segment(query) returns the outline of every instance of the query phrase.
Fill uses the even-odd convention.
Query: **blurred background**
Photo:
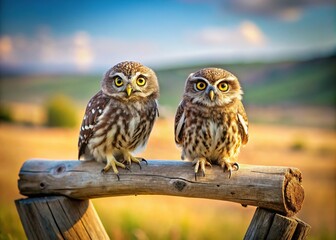
[[[182,94],[185,80],[190,73],[204,67],[222,67],[237,75],[245,92],[243,101],[250,121],[250,143],[241,151],[239,162],[248,164],[289,166],[299,168],[302,172],[305,191],[305,203],[298,217],[312,226],[309,239],[336,239],[336,112],[336,2],[331,0],[273,1],[226,0],[118,1],[48,1],[0,0],[0,157],[0,239],[26,239],[13,200],[22,198],[17,189],[18,172],[23,162],[32,158],[59,159],[76,159],[79,126],[87,102],[100,88],[100,83],[103,73],[118,62],[126,60],[139,61],[155,70],[158,76],[161,90],[160,104],[161,116],[155,126],[146,150],[140,155],[148,159],[180,159],[180,154],[174,143],[173,130],[174,114]],[[252,206],[244,208],[237,204],[212,200],[156,196],[130,196],[92,200],[111,239],[242,239],[255,210]]]

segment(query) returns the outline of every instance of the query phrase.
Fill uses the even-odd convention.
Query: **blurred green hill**
[[[180,67],[158,70],[157,73],[160,81],[161,93],[160,103],[166,105],[177,105],[182,94],[185,80],[189,74],[201,68],[208,67],[221,67],[235,74],[239,79],[244,91],[244,103],[248,105],[270,106],[271,105],[285,105],[326,106],[336,106],[336,56],[329,57],[298,62],[251,63],[225,64],[207,64],[189,67]]]
[[[178,66],[166,68],[155,69],[159,79],[161,92],[160,100],[160,104],[167,107],[175,108],[180,101],[184,86],[185,80],[190,73],[205,67],[221,67],[228,70],[233,73],[239,78],[245,93],[244,98],[244,104],[252,106],[272,106],[276,105],[283,106],[321,106],[334,107],[336,103],[336,56],[322,58],[304,61],[288,61],[268,63],[201,64],[192,66]],[[34,75],[2,76],[0,83],[0,100],[6,102],[22,102],[43,103],[51,96],[57,94],[68,95],[79,104],[83,105],[99,90],[102,74],[98,75]]]

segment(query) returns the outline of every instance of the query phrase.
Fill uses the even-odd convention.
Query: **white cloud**
[[[210,27],[203,29],[197,33],[193,35],[193,41],[205,45],[222,46],[226,45],[227,46],[239,46],[243,47],[247,45],[250,46],[263,46],[266,42],[266,36],[256,24],[250,21],[244,21],[238,26],[234,28],[216,27]]]
[[[302,19],[303,13],[306,9],[310,8],[310,9],[322,7],[335,7],[335,0],[300,0],[302,1],[284,0],[273,1],[269,0],[228,0],[224,1],[211,1],[224,11],[228,11],[232,13],[236,13],[243,16],[250,15],[258,16],[260,18],[278,18],[283,21],[292,22]]]
[[[252,22],[248,21],[243,21],[239,27],[239,34],[241,34],[245,39],[248,42],[254,45],[263,45],[266,41],[266,39],[263,33],[257,25]]]
[[[85,32],[77,32],[74,37],[73,40],[74,48],[74,52],[73,57],[74,55],[74,61],[76,65],[79,69],[84,70],[88,68],[92,63],[94,58],[93,51],[90,41],[90,36]]]
[[[156,54],[157,49],[156,45],[148,41],[136,39],[134,40],[123,40],[110,37],[93,37],[85,31],[78,31],[71,35],[54,37],[50,31],[46,28],[41,28],[36,35],[29,37],[20,35],[12,36],[0,36],[0,63],[8,65],[25,67],[29,66],[38,67],[45,66],[57,69],[64,68],[82,71],[88,71],[96,67],[108,67],[120,61],[127,60],[143,61]]]
[[[154,55],[157,55],[158,50],[158,46],[154,43],[147,40],[139,39],[134,39],[127,40],[108,37],[95,37],[94,40],[94,44],[92,47],[95,54],[97,56],[95,60],[97,64],[102,65],[107,65],[114,64],[117,62],[126,60],[143,61],[149,58]]]

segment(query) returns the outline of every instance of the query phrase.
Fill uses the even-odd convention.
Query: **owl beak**
[[[130,96],[133,90],[130,84],[127,84],[126,89],[127,96]]]
[[[209,97],[212,102],[214,99],[214,90],[211,89],[209,92]]]

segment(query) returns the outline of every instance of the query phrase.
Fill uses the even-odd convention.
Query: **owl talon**
[[[225,161],[224,162],[221,166],[222,166],[224,173],[226,170],[230,173],[229,174],[228,178],[231,178],[232,174],[232,171],[238,171],[239,169],[239,164],[236,162],[232,163]]]
[[[235,167],[235,171],[238,171],[239,169],[239,164],[236,162],[234,162],[232,166]]]
[[[143,162],[147,163],[145,164],[148,165],[148,162],[143,158],[136,158],[135,157],[136,161],[132,160],[134,162],[139,165],[140,170],[142,170],[141,162],[145,161]]]
[[[104,174],[109,170],[104,170],[106,169],[104,167],[101,171],[102,174]],[[119,173],[116,173],[116,175],[119,182],[120,180],[120,178]]]
[[[113,172],[117,175],[118,180],[120,180],[119,173],[118,169],[116,168],[119,167],[125,169],[127,168],[124,164],[116,160],[113,155],[109,155],[108,157],[107,155],[107,163],[105,167],[103,168],[101,172],[104,173],[108,172],[112,167]]]
[[[147,161],[143,158],[135,157],[131,155],[128,151],[124,151],[123,153],[123,157],[124,161],[126,161],[128,166],[131,166],[132,162],[133,162],[139,165],[140,171],[142,168],[142,167],[140,163],[143,161],[148,165]]]
[[[138,163],[137,163],[140,169],[141,171],[142,169],[142,167],[139,161]]]
[[[205,173],[202,169],[202,177],[205,177]],[[195,172],[195,181],[197,181],[197,172]]]
[[[202,176],[205,177],[205,171],[206,173],[205,167],[208,166],[212,167],[212,165],[206,160],[208,159],[202,158],[196,158],[193,162],[195,165],[194,172],[195,170],[195,181],[197,181],[197,174],[199,170],[199,168],[201,168]]]
[[[148,163],[146,159],[142,158],[141,161],[143,161],[147,164],[145,165],[148,165]]]

